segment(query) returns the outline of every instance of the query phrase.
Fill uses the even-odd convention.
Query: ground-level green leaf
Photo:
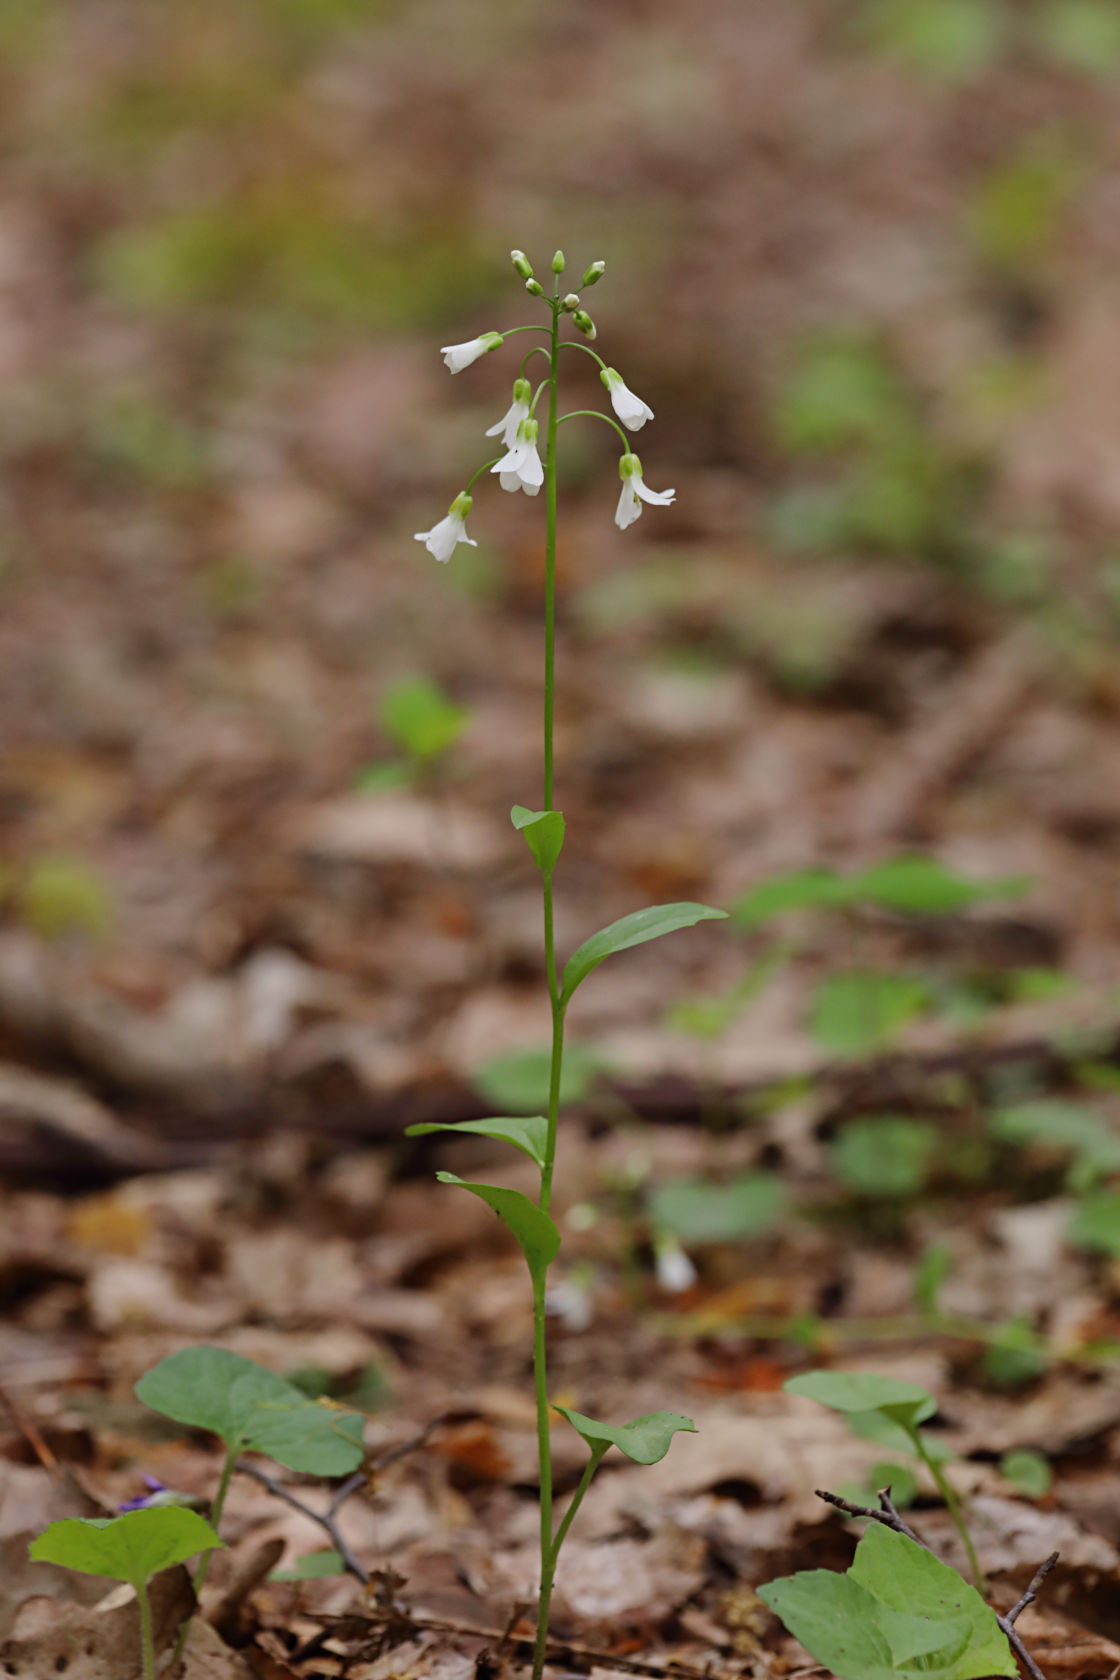
[[[437,1173],[439,1181],[467,1189],[490,1205],[510,1230],[521,1247],[535,1283],[539,1283],[559,1251],[561,1240],[560,1233],[552,1218],[521,1192],[503,1187],[465,1181],[449,1172]]]
[[[697,1432],[694,1423],[685,1415],[667,1411],[646,1414],[624,1425],[614,1426],[602,1423],[565,1406],[558,1405],[553,1408],[562,1414],[585,1440],[593,1452],[605,1450],[610,1445],[616,1446],[635,1462],[646,1465],[658,1462],[668,1451],[674,1434],[678,1432]]]
[[[565,965],[562,990],[566,1002],[584,978],[608,956],[707,920],[726,919],[726,912],[697,903],[680,902],[672,904],[648,907],[622,918],[596,933],[576,950]]]
[[[546,1117],[539,1115],[500,1117],[453,1123],[418,1123],[407,1128],[405,1136],[418,1136],[441,1131],[481,1135],[510,1143],[530,1156],[539,1168],[544,1165],[548,1123]]]
[[[292,1582],[333,1577],[347,1573],[347,1566],[341,1554],[335,1549],[304,1555],[292,1568],[276,1570],[269,1575],[269,1580],[279,1582]]]
[[[291,1469],[314,1475],[330,1476],[352,1472],[362,1462],[364,1421],[359,1414],[331,1407],[310,1399],[302,1390],[249,1359],[225,1349],[204,1345],[186,1348],[162,1360],[135,1385],[136,1396],[153,1409],[181,1423],[213,1431],[223,1439],[229,1451],[243,1449],[263,1452]]]
[[[215,1531],[198,1513],[181,1506],[164,1506],[132,1511],[111,1519],[66,1519],[54,1522],[29,1545],[29,1558],[139,1586],[155,1574],[200,1553],[224,1545]]]
[[[763,1235],[780,1221],[788,1204],[788,1190],[776,1173],[753,1172],[739,1175],[722,1184],[695,1178],[666,1182],[654,1188],[649,1199],[650,1222],[672,1233],[686,1244],[698,1244],[741,1240]]]
[[[970,1680],[983,1675],[1017,1675],[1017,1669],[1010,1648],[994,1613],[974,1587],[925,1548],[877,1523],[871,1523],[860,1542],[849,1574],[884,1604],[909,1616],[965,1622],[969,1633],[964,1647],[947,1671],[952,1680]]]

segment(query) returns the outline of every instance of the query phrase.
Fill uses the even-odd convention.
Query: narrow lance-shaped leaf
[[[540,1169],[544,1167],[548,1123],[546,1117],[540,1115],[495,1117],[473,1121],[436,1123],[418,1123],[406,1128],[406,1136],[418,1136],[438,1132],[464,1133],[484,1136],[510,1143],[527,1154]]]
[[[545,875],[551,873],[559,857],[565,837],[565,819],[560,811],[534,811],[520,805],[513,805],[510,815],[514,828],[522,832],[537,865]]]
[[[565,965],[562,989],[565,1004],[579,985],[607,956],[707,920],[726,919],[726,912],[697,903],[681,902],[672,904],[648,907],[624,917],[601,930],[579,946]]]
[[[678,1432],[697,1432],[693,1421],[685,1415],[667,1411],[646,1414],[624,1425],[612,1426],[598,1421],[563,1405],[554,1407],[585,1440],[593,1454],[601,1454],[611,1445],[616,1446],[633,1461],[645,1465],[659,1462],[668,1452],[674,1434]]]
[[[524,1254],[535,1285],[542,1283],[547,1269],[559,1251],[561,1240],[560,1232],[551,1217],[521,1192],[503,1187],[465,1181],[452,1173],[440,1172],[436,1175],[440,1181],[467,1189],[490,1205],[515,1237]]]
[[[224,1546],[216,1532],[199,1514],[179,1505],[137,1510],[111,1519],[66,1519],[54,1522],[29,1545],[31,1561],[52,1563],[81,1572],[128,1583],[138,1588],[156,1573],[183,1562],[197,1553]]]
[[[165,1358],[137,1382],[134,1392],[147,1406],[181,1423],[210,1430],[221,1437],[229,1452],[244,1449],[265,1453],[290,1469],[328,1477],[353,1471],[362,1462],[364,1421],[360,1415],[310,1400],[302,1390],[247,1358],[224,1349],[204,1345],[187,1348]]]

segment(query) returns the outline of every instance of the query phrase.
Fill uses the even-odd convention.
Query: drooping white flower
[[[531,419],[523,419],[519,425],[516,438],[506,455],[491,468],[491,472],[499,475],[500,484],[504,490],[515,492],[520,489],[531,497],[537,495],[544,480],[544,472],[537,448],[538,423]]]
[[[670,505],[675,500],[675,489],[658,492],[651,491],[644,484],[640,460],[631,452],[621,456],[619,466],[622,488],[615,515],[615,523],[621,529],[625,529],[641,515],[641,501],[660,506]]]
[[[676,1238],[663,1232],[655,1246],[655,1257],[657,1281],[661,1289],[668,1293],[680,1293],[692,1287],[697,1281],[697,1271],[691,1260]]]
[[[612,368],[604,368],[599,376],[609,392],[612,405],[617,416],[628,429],[636,431],[655,416],[652,409],[629,389],[617,371]]]
[[[513,384],[513,400],[505,415],[493,426],[486,430],[486,437],[501,435],[504,448],[509,451],[515,448],[521,423],[529,417],[529,407],[532,389],[528,380],[519,377]]]
[[[422,541],[435,559],[445,563],[449,561],[458,543],[477,546],[475,540],[468,537],[465,530],[465,520],[472,506],[472,498],[464,492],[457,496],[451,505],[448,514],[428,532],[415,534],[415,540]]]
[[[504,342],[503,335],[495,332],[487,332],[474,339],[458,344],[441,347],[441,353],[448,368],[453,374],[458,373]]]

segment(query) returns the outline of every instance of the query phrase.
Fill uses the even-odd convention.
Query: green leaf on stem
[[[675,1432],[697,1432],[693,1421],[683,1414],[667,1411],[646,1414],[624,1425],[614,1426],[602,1423],[563,1405],[556,1405],[553,1409],[560,1413],[584,1439],[593,1453],[602,1453],[611,1445],[616,1446],[633,1461],[645,1465],[656,1463],[667,1454]]]
[[[937,1410],[937,1402],[924,1388],[914,1383],[869,1372],[838,1372],[819,1370],[795,1376],[783,1385],[786,1392],[814,1400],[832,1409],[851,1414],[879,1412],[906,1429],[913,1429]]]
[[[514,828],[522,832],[538,867],[546,875],[551,873],[559,857],[565,837],[565,819],[560,811],[533,811],[519,805],[513,805],[510,815]]]
[[[297,1387],[241,1355],[213,1346],[196,1346],[168,1356],[142,1377],[135,1387],[137,1397],[154,1410],[183,1424],[207,1429],[220,1436],[230,1452],[243,1449],[266,1454],[289,1469],[325,1477],[350,1473],[363,1461],[363,1419],[359,1414],[329,1407],[311,1399]]]
[[[812,1655],[842,1680],[894,1680],[901,1676],[924,1680],[978,1680],[982,1676],[1015,1676],[1018,1670],[994,1612],[959,1575],[918,1544],[874,1522],[861,1539],[851,1568],[845,1575],[818,1569],[770,1582],[759,1589],[759,1594]]]
[[[707,920],[726,919],[726,912],[697,903],[681,902],[672,904],[648,907],[621,918],[592,936],[575,951],[566,964],[563,975],[562,996],[566,1004],[577,987],[607,956]]]
[[[544,1167],[548,1125],[547,1118],[541,1115],[498,1117],[454,1123],[418,1123],[406,1128],[405,1136],[419,1136],[441,1131],[485,1136],[510,1143],[525,1152],[540,1169]]]
[[[180,1505],[140,1509],[109,1519],[66,1519],[54,1522],[29,1545],[30,1560],[48,1562],[85,1573],[128,1583],[139,1590],[151,1576],[223,1543],[210,1524],[197,1513]]]
[[[507,1188],[463,1180],[454,1174],[441,1171],[436,1175],[439,1181],[464,1188],[487,1202],[515,1237],[525,1256],[535,1286],[542,1283],[548,1267],[556,1257],[561,1243],[560,1232],[551,1217],[521,1192]]]

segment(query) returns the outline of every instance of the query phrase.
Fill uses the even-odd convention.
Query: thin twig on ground
[[[365,1482],[364,1474],[357,1473],[337,1490],[325,1513],[318,1511],[294,1494],[275,1477],[240,1459],[235,1464],[236,1470],[254,1479],[271,1493],[314,1522],[325,1531],[342,1559],[347,1571],[352,1574],[364,1585],[368,1584],[370,1576],[340,1531],[336,1520],[338,1512],[345,1500]]]

